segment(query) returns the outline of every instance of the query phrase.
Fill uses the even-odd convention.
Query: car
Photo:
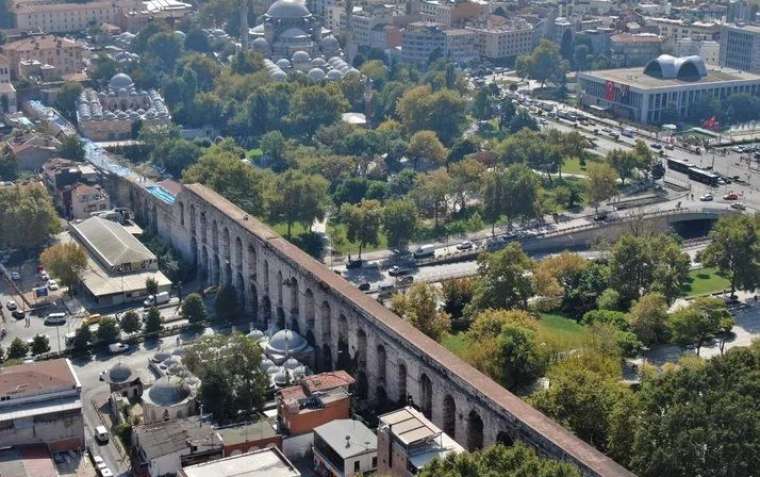
[[[732,192],[729,193],[723,196],[723,199],[726,200],[738,200],[738,196],[736,193]]]
[[[21,276],[19,272],[15,271],[14,271],[10,273],[12,280],[16,281],[21,280]]]
[[[674,150],[674,145],[669,143],[664,145],[664,148],[668,150]]]
[[[6,302],[6,307],[9,311],[13,311],[17,309],[18,307],[18,306],[15,301],[11,300],[10,300]]]
[[[62,325],[66,323],[66,314],[61,312],[55,312],[47,315],[44,321],[44,325]]]
[[[112,472],[108,467],[105,467],[99,470],[100,474],[101,477],[113,477],[114,474]]]
[[[122,353],[128,351],[130,347],[127,344],[123,343],[113,343],[108,346],[109,351],[113,354],[117,354]]]
[[[457,250],[461,250],[463,250],[461,251],[473,249],[474,245],[471,241],[465,241],[460,243],[456,246]]]
[[[96,468],[96,469],[100,470],[105,468],[107,467],[102,457],[98,455],[94,455],[96,456],[93,456],[93,462]]]
[[[16,319],[21,319],[25,318],[26,315],[24,311],[19,309],[16,309],[11,312],[12,317]]]
[[[363,264],[363,260],[355,259],[347,259],[345,265],[347,270],[348,269],[354,269],[361,268]]]
[[[593,220],[598,222],[607,220],[608,214],[605,212],[599,212],[594,215]]]
[[[44,270],[42,270],[39,274],[40,280],[44,281],[48,281],[50,278],[49,274]]]
[[[660,150],[664,147],[661,144],[657,143],[654,143],[650,144],[650,146],[652,149]]]
[[[408,276],[399,277],[397,280],[397,284],[400,286],[404,286],[411,285],[414,281],[414,277],[410,275],[406,275]]]
[[[698,199],[701,201],[711,201],[714,199],[712,195],[708,193],[703,195]]]
[[[739,202],[734,202],[736,203],[732,203],[730,207],[737,210],[746,210],[746,206],[743,203]]]
[[[607,127],[603,128],[602,127],[602,131],[609,134],[610,133],[613,131],[609,128],[605,128]]]
[[[369,291],[371,286],[372,285],[368,282],[363,282],[358,285],[358,289],[361,291]]]
[[[97,425],[95,429],[94,434],[95,439],[99,442],[101,443],[105,443],[109,441],[109,435],[108,431],[105,426],[101,425]]]
[[[63,464],[66,460],[63,453],[59,452],[57,452],[53,454],[53,459],[55,463],[59,464]]]
[[[397,266],[393,266],[388,270],[388,274],[391,276],[400,276],[405,275],[409,273],[409,270],[402,267]]]
[[[49,290],[54,291],[59,289],[59,285],[58,284],[55,280],[51,279],[49,279],[47,283],[47,286]]]

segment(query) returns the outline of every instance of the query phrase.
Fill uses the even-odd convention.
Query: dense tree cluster
[[[51,199],[47,191],[42,185],[36,184],[0,188],[0,217],[0,248],[15,248],[27,250],[38,248],[47,243],[51,235],[60,231],[61,227]]]

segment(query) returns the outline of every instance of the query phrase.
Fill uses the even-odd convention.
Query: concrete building
[[[314,337],[318,371],[341,369],[347,358],[354,364],[357,383],[355,397],[361,403],[374,404],[381,395],[402,407],[411,400],[431,416],[430,421],[443,429],[445,401],[449,412],[456,416],[453,439],[471,451],[499,442],[508,443],[519,440],[548,456],[574,463],[587,476],[610,477],[629,477],[633,474],[450,352],[282,237],[269,227],[213,191],[199,184],[188,184],[170,198],[129,177],[110,177],[110,193],[117,203],[134,211],[138,219],[172,244],[198,271],[199,279],[207,285],[226,284],[235,288],[245,313],[250,315],[260,330],[268,329],[272,321],[282,316],[289,326]]]
[[[520,55],[529,54],[534,47],[534,27],[524,19],[517,17],[510,21],[498,16],[489,16],[484,24],[467,26],[466,29],[475,32],[478,37],[478,52],[480,57],[493,61],[513,60]]]
[[[156,477],[180,473],[184,467],[214,460],[223,457],[223,443],[217,431],[196,417],[163,422],[152,425],[146,425],[134,426],[132,434],[132,469],[137,477]]]
[[[10,67],[11,79],[16,80],[22,77],[21,73],[22,62],[36,61],[43,65],[48,65],[53,68],[58,77],[81,72],[84,68],[84,62],[86,51],[85,47],[79,42],[68,38],[51,35],[43,35],[41,36],[32,36],[10,42],[0,46],[0,53],[7,58]]]
[[[423,414],[411,407],[407,407],[379,416],[379,426],[377,431],[378,453],[378,474],[389,477],[412,477],[418,474],[422,468],[435,458],[443,459],[449,454],[466,452],[464,448],[428,420]],[[452,431],[455,427],[456,415],[449,415],[445,423]]]
[[[35,133],[28,134],[12,137],[8,143],[16,158],[19,170],[32,171],[36,171],[40,169],[51,159],[57,155],[57,148],[62,143],[50,135]]]
[[[76,450],[82,449],[85,444],[81,396],[81,385],[69,359],[55,359],[0,368],[0,443],[4,446],[46,445],[51,451]]]
[[[70,188],[68,192],[70,203],[70,217],[74,219],[88,219],[93,213],[110,209],[110,197],[106,191],[99,185],[91,185],[79,183]]]
[[[703,22],[699,21],[691,22],[682,19],[678,19],[659,17],[645,17],[644,20],[647,26],[656,27],[663,40],[672,44],[681,39],[686,38],[690,38],[694,40],[716,40],[721,30],[721,24],[714,22]]]
[[[294,435],[309,433],[316,427],[336,419],[345,419],[350,416],[351,408],[351,395],[348,389],[356,382],[345,370],[322,373],[306,377],[297,385],[281,389],[277,393],[278,420],[280,429],[287,434]]]
[[[91,217],[81,222],[69,224],[70,233],[88,252],[89,256],[87,269],[82,272],[81,283],[88,296],[99,305],[117,304],[140,299],[147,295],[145,284],[148,277],[157,280],[159,291],[170,291],[171,283],[165,275],[158,270],[158,262],[156,256],[151,252],[120,224],[98,217]]]
[[[463,27],[467,23],[485,15],[488,11],[488,4],[485,2],[466,0],[461,1],[443,0],[415,0],[412,7],[414,13],[420,16],[423,21],[437,23],[441,24],[447,27]]]
[[[440,57],[459,64],[466,64],[478,60],[478,34],[474,31],[462,29],[447,29],[441,24],[426,22],[413,22],[406,27],[403,33],[401,56],[402,62],[413,63],[420,66],[427,66],[431,58]]]
[[[15,0],[13,3],[17,29],[26,32],[44,32],[55,33],[78,32],[103,23],[114,23],[123,9],[129,9],[142,3],[134,0],[119,0],[109,1],[99,0],[81,3],[63,3],[48,1]]]
[[[673,56],[679,57],[696,56],[700,56],[707,65],[712,65],[716,66],[720,64],[720,44],[712,40],[693,40],[689,38],[685,38],[678,41],[673,49]]]
[[[688,112],[690,107],[702,97],[709,96],[721,99],[737,93],[743,93],[760,96],[760,75],[724,68],[705,65],[700,57],[675,58],[667,55],[663,55],[648,64],[645,68],[635,68],[580,72],[578,76],[578,83],[583,104],[592,108],[606,110],[618,116],[644,123],[659,123],[664,111],[673,111],[683,118]]]
[[[752,25],[744,25],[740,26],[733,24],[728,24],[721,27],[720,40],[720,65],[730,68],[755,73],[760,73],[760,26]]]
[[[77,106],[77,122],[83,135],[95,141],[108,141],[132,138],[135,133],[135,125],[140,124],[146,127],[157,126],[167,126],[171,124],[171,116],[169,110],[160,94],[155,90],[146,91],[137,89],[129,76],[120,72],[111,78],[107,90],[99,93],[91,88],[84,89],[79,98]]]
[[[371,473],[377,469],[377,439],[374,433],[361,422],[349,419],[338,419],[322,425],[314,429],[314,466],[318,474],[340,477],[351,477]]]
[[[282,450],[282,436],[276,432],[273,420],[262,415],[254,422],[243,424],[236,424],[224,427],[217,427],[217,430],[222,439],[224,446],[224,456],[226,457],[255,452],[261,449],[273,447]]]
[[[248,453],[185,467],[178,473],[179,477],[300,477],[301,474],[276,446],[271,448],[261,449]]]
[[[160,378],[153,384],[143,396],[142,404],[144,413],[144,423],[152,424],[185,418],[197,414],[196,398],[197,390],[197,379],[194,385],[179,377],[166,375]]]
[[[620,33],[610,37],[610,60],[612,65],[617,68],[639,66],[643,66],[653,59],[660,55],[662,47],[662,39],[656,35],[645,33],[638,34]]]

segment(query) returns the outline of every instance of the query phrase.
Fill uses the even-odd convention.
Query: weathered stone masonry
[[[356,377],[360,396],[374,402],[413,402],[440,427],[470,450],[500,442],[508,444],[518,440],[528,443],[547,455],[575,463],[588,476],[613,477],[634,475],[457,357],[277,234],[273,230],[208,188],[195,184],[184,186],[173,205],[163,202],[147,192],[141,184],[119,179],[114,186],[123,203],[128,202],[141,221],[170,241],[196,268],[209,285],[228,284],[234,286],[247,313],[263,328],[272,323],[296,329],[318,350],[316,366],[320,371],[348,366]]]

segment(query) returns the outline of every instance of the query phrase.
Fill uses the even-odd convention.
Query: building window
[[[355,473],[359,473],[360,471],[360,462],[361,461],[357,460],[354,463],[354,471]]]

